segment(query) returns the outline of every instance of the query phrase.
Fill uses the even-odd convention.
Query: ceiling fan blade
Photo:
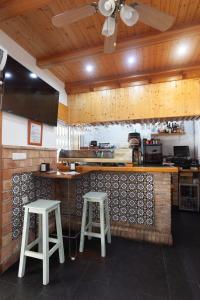
[[[117,24],[116,22],[114,34],[112,36],[106,37],[105,36],[104,47],[104,53],[106,54],[110,54],[114,52],[116,48],[117,34]]]
[[[75,9],[68,10],[62,13],[57,15],[52,18],[52,22],[55,27],[62,27],[64,26],[80,20],[87,17],[94,15],[96,13],[97,9],[95,4],[90,4],[92,5],[88,5]]]
[[[131,6],[136,9],[136,10],[139,14],[139,20],[145,24],[150,26],[156,29],[161,31],[165,31],[169,29],[173,24],[176,18],[163,12],[146,4],[140,3],[141,2],[137,2],[130,5]]]

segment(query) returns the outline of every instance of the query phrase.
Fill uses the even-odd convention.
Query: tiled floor
[[[107,256],[104,260],[100,258],[100,248],[99,240],[90,241],[86,243],[87,252],[80,256],[74,261],[67,259],[64,265],[59,265],[57,255],[51,260],[50,271],[50,284],[45,287],[42,284],[42,273],[41,262],[29,259],[27,267],[27,273],[23,279],[18,279],[17,275],[18,263],[6,272],[0,278],[0,300],[24,300],[52,299],[61,300],[125,300],[189,300],[200,300],[200,215],[194,214],[177,212],[173,214],[173,234],[175,243],[174,247],[167,247],[159,246],[117,238],[113,238],[111,246],[107,246]]]

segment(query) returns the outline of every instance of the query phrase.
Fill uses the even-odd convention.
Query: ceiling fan
[[[173,24],[175,19],[174,17],[146,4],[144,4],[139,1],[133,3],[129,5],[126,4],[126,0],[99,0],[97,4],[97,2],[75,9],[68,10],[62,13],[57,15],[52,18],[52,22],[56,28],[62,27],[69,24],[73,23],[82,19],[93,15],[98,12],[99,12],[106,17],[103,27],[102,31],[102,35],[105,36],[104,51],[106,53],[111,53],[115,51],[117,36],[117,21],[120,15],[121,20],[128,26],[133,26],[139,21],[156,29],[161,31],[165,31],[170,28]]]

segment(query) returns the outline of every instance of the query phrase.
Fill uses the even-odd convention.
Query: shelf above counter
[[[152,138],[153,137],[160,136],[178,136],[185,135],[185,132],[179,132],[175,133],[151,133]]]
[[[60,158],[60,161],[67,162],[77,162],[94,163],[131,163],[131,161],[127,159],[128,160],[116,158],[85,158],[81,157],[83,158],[79,158],[75,157],[77,158]]]

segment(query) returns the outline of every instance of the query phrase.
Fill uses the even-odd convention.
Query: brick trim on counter
[[[172,205],[173,205],[178,207],[179,203],[179,174],[174,174],[176,173],[172,174]]]
[[[0,178],[1,191],[0,194],[1,206],[0,204],[1,214],[0,223],[1,229],[0,234],[0,272],[4,271],[17,261],[19,257],[20,248],[21,244],[21,239],[16,240],[12,240],[12,178],[13,174],[20,173],[38,171],[41,163],[45,162],[50,164],[52,168],[56,168],[57,158],[57,154],[56,149],[51,149],[45,148],[9,146],[1,146],[1,155],[0,160],[1,172],[2,178]],[[26,153],[28,159],[22,160],[12,160],[12,153]]]

